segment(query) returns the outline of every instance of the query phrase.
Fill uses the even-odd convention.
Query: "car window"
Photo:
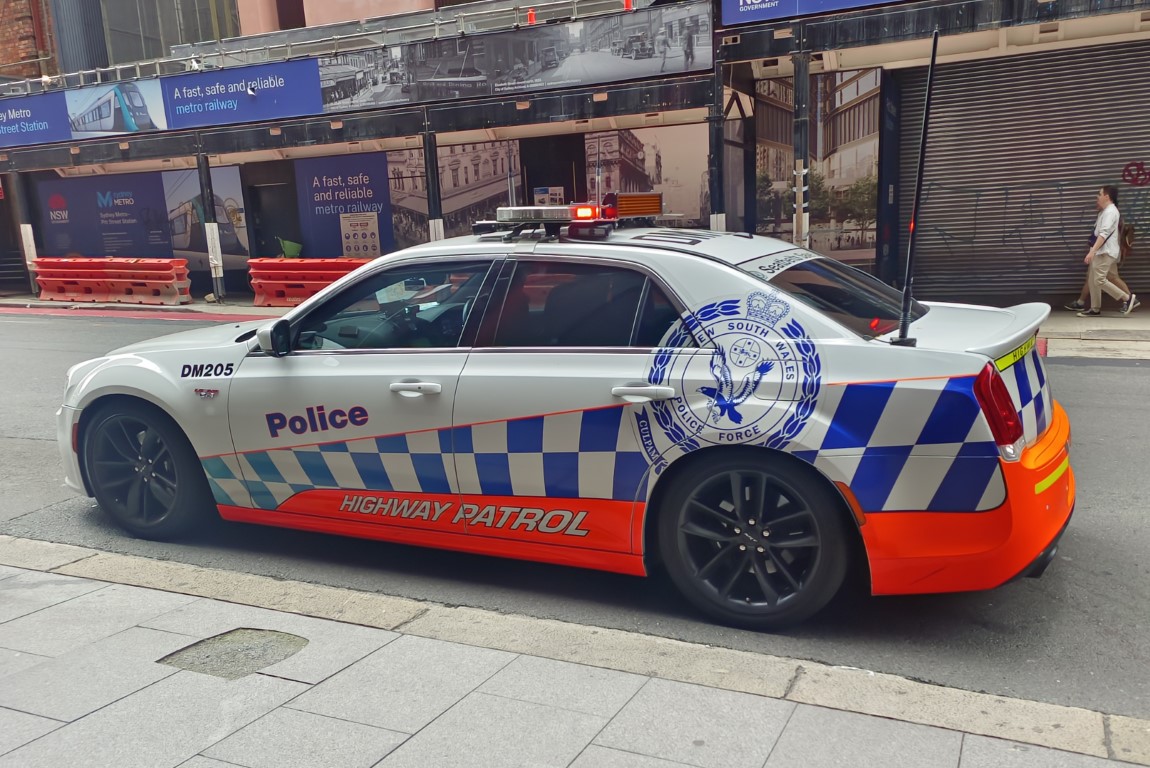
[[[779,288],[799,301],[815,309],[865,338],[874,338],[897,330],[901,315],[902,293],[863,271],[805,249],[798,248],[752,260],[739,265],[741,269]],[[912,322],[926,314],[928,307],[912,301]]]
[[[489,262],[438,263],[400,267],[375,274],[347,287],[302,320],[295,335],[295,348],[305,350],[436,348],[457,346],[476,296],[490,266]]]
[[[644,275],[632,270],[600,265],[524,261],[517,263],[498,321],[493,344],[502,347],[657,347],[680,318],[678,310],[662,290]]]

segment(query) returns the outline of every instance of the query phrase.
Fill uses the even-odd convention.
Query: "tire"
[[[821,610],[842,587],[851,557],[841,500],[814,474],[779,457],[725,456],[701,462],[673,478],[657,511],[659,554],[674,585],[691,604],[718,622],[758,630],[774,630],[797,624]],[[737,487],[742,501],[734,499]]]
[[[100,507],[122,528],[140,538],[158,540],[178,539],[214,515],[214,500],[203,469],[188,439],[171,418],[155,407],[137,403],[118,403],[98,409],[85,429],[83,451],[85,466],[92,491]]]

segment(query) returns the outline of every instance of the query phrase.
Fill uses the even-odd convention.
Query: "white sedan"
[[[121,349],[71,368],[57,426],[69,486],[90,496],[129,533],[148,538],[176,538],[207,516],[643,575],[660,562],[684,598],[715,620],[755,628],[775,628],[803,620],[824,606],[848,578],[867,578],[875,595],[991,589],[1021,575],[1039,575],[1050,560],[1075,504],[1068,417],[1053,399],[1034,338],[1050,307],[1032,303],[1006,309],[916,302],[911,307],[913,347],[890,344],[900,318],[901,294],[858,270],[779,240],[710,231],[619,229],[603,223],[493,232],[421,245],[383,257],[340,280],[281,319],[183,332]]]

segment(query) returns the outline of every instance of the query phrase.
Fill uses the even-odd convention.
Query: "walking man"
[[[1136,304],[1136,294],[1124,291],[1108,279],[1108,275],[1120,256],[1119,230],[1120,216],[1117,206],[1118,188],[1107,184],[1099,190],[1096,201],[1099,212],[1093,233],[1095,239],[1083,261],[1089,265],[1091,307],[1076,314],[1081,318],[1101,315],[1101,291],[1122,302],[1122,313],[1127,316]]]

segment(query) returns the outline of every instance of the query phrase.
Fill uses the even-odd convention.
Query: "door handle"
[[[443,391],[441,384],[434,382],[412,381],[406,381],[402,382],[394,382],[390,384],[390,391],[398,393],[402,396],[407,397],[417,397],[426,394],[439,394]]]
[[[670,399],[676,396],[674,388],[668,386],[646,385],[638,385],[634,386],[617,386],[612,389],[612,395],[622,398],[629,402],[635,403]]]

